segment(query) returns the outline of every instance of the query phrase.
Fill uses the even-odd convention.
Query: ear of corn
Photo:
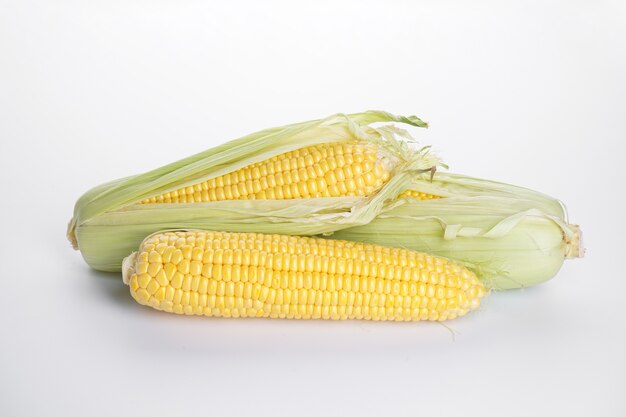
[[[392,320],[399,321],[432,320],[440,321],[461,316],[478,306],[485,292],[484,287],[472,272],[446,259],[408,250],[388,248],[376,245],[316,238],[248,233],[226,233],[206,231],[178,231],[153,234],[143,241],[138,251],[124,260],[123,279],[130,287],[132,296],[140,303],[161,310],[180,314],[222,317],[248,317]]]
[[[340,230],[333,234],[332,238],[366,242],[423,251],[457,261],[476,273],[489,288],[504,289],[526,287],[543,282],[553,277],[561,267],[565,259],[583,256],[584,251],[578,226],[567,223],[565,213],[548,198],[543,202],[536,193],[537,201],[488,195],[467,197],[455,196],[427,201],[403,198],[388,206],[370,223]],[[551,207],[555,214],[548,214],[535,206]]]
[[[323,234],[354,225],[367,223],[374,218],[388,200],[392,200],[420,173],[439,165],[439,161],[427,149],[415,150],[398,137],[408,135],[403,130],[387,126],[375,127],[369,125],[375,122],[397,122],[424,127],[425,123],[415,117],[394,116],[388,113],[374,111],[349,115],[337,115],[324,119],[265,130],[230,142],[147,173],[111,182],[89,191],[79,199],[68,228],[68,239],[78,248],[89,265],[100,270],[119,271],[123,257],[139,244],[144,237],[159,230],[187,228],[210,228],[214,230],[270,232],[285,234]],[[288,161],[284,175],[271,177],[270,165],[279,162]]]
[[[282,154],[315,145],[341,143],[349,141],[364,141],[378,144],[407,164],[409,169],[430,168],[438,163],[438,159],[420,157],[403,142],[396,140],[390,132],[406,135],[404,131],[370,127],[370,124],[378,122],[397,122],[422,127],[428,126],[415,116],[406,117],[393,115],[382,111],[370,111],[348,115],[338,114],[326,118],[263,130],[223,144],[149,172],[109,183],[88,192],[77,202],[74,215],[75,224],[109,211],[119,209],[168,192],[195,185],[200,182],[231,173],[250,165],[261,162]]]

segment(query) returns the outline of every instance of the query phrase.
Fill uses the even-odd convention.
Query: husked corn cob
[[[180,314],[222,317],[262,317],[308,319],[355,319],[404,321],[452,319],[476,308],[484,294],[484,287],[472,272],[449,260],[409,250],[353,242],[293,236],[246,233],[232,233],[205,231],[179,231],[155,234],[145,239],[138,251],[125,258],[123,268],[124,282],[130,286],[132,296],[141,304],[152,306],[156,309]]]
[[[184,203],[256,199],[283,199],[352,196],[368,196],[380,189],[390,178],[393,167],[397,163],[397,159],[373,143],[364,141],[351,141],[342,143],[327,143],[310,146],[284,153],[218,177],[209,179],[187,187],[142,200],[141,203]]]

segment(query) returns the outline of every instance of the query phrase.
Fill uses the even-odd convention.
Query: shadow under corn
[[[96,291],[115,304],[129,310],[136,310],[137,304],[130,294],[129,287],[123,283],[121,272],[105,272],[92,269],[88,269],[85,273],[90,282],[90,284],[96,287]]]

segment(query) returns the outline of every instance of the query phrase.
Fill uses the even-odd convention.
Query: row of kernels
[[[148,303],[159,309],[180,314],[194,315],[204,315],[210,317],[262,317],[300,319],[360,319],[380,321],[388,320],[403,321],[430,320],[440,320],[451,319],[465,314],[468,310],[456,310],[434,311],[427,308],[416,308],[376,306],[361,306],[281,305],[242,306],[238,306],[239,303],[231,298],[215,299],[212,306],[203,306],[200,299],[197,305],[189,304],[185,305],[175,304],[170,301],[154,302]]]
[[[451,275],[452,269],[441,263],[424,262],[420,263],[413,259],[405,257],[399,260],[383,254],[369,253],[361,251],[361,258],[366,258],[369,262],[352,257],[345,259],[347,252],[341,249],[326,251],[322,250],[313,252],[329,252],[336,256],[322,256],[292,252],[305,252],[296,247],[272,241],[258,241],[256,246],[263,250],[253,249],[207,249],[206,251],[186,245],[179,249],[166,248],[160,258],[157,251],[151,251],[147,255],[143,251],[139,256],[139,265],[149,262],[170,262],[177,264],[184,259],[189,259],[213,263],[253,265],[268,263],[266,266],[284,270],[324,270],[325,272],[370,275],[384,275],[389,278],[404,279],[416,279],[417,268],[423,269],[428,265],[432,273]],[[280,253],[278,249],[282,249],[293,253]],[[408,265],[403,267],[399,264]]]
[[[304,279],[297,288],[292,284],[298,284],[278,277],[271,278],[271,273],[267,275],[268,279],[261,278],[257,283],[235,281],[218,281],[204,277],[178,274],[171,281],[164,284],[144,274],[139,275],[135,274],[131,277],[131,290],[145,289],[151,296],[160,290],[165,291],[165,285],[169,284],[169,290],[191,291],[200,294],[253,297],[263,294],[298,294],[302,297],[304,303],[309,298],[313,297],[317,294],[328,294],[332,299],[346,297],[352,301],[356,296],[356,303],[360,304],[361,297],[369,298],[402,297],[435,300],[442,302],[446,300],[458,300],[459,305],[463,305],[466,301],[483,295],[483,289],[479,286],[472,287],[467,294],[463,292],[441,286],[413,283],[406,285],[396,282],[369,279],[334,279],[330,277],[321,276],[318,281],[314,280],[310,283],[310,289],[304,288]],[[294,302],[299,302],[297,297]]]
[[[293,236],[242,234],[213,232],[199,232],[197,238],[191,237],[183,238],[172,234],[167,242],[155,242],[151,239],[142,247],[142,251],[156,250],[160,253],[164,252],[169,244],[181,249],[186,245],[190,245],[189,251],[194,247],[206,247],[207,240],[211,242],[210,247],[215,249],[252,248],[268,251],[298,253],[309,252],[313,254],[353,258],[375,262],[406,266],[415,266],[419,262],[425,265],[445,266],[447,262],[438,258],[399,248],[382,247],[371,244],[314,238],[307,238],[306,243],[302,244],[302,237]]]
[[[131,278],[131,289],[146,288],[151,295],[161,287],[169,285],[173,288],[213,294],[236,292],[251,294],[256,285],[275,290],[314,290],[334,292],[341,291],[364,294],[371,293],[411,296],[418,296],[442,299],[456,298],[459,293],[456,289],[420,282],[402,282],[379,279],[335,276],[330,276],[323,273],[304,274],[300,273],[277,273],[273,271],[264,269],[251,269],[254,273],[245,273],[233,280],[231,276],[227,281],[222,271],[218,272],[219,277],[209,278],[205,276],[184,274],[176,270],[170,279],[164,271],[160,271],[155,279],[147,274],[134,274]],[[469,296],[473,298],[482,294],[482,286],[473,286],[468,291]],[[215,267],[212,271],[219,270]],[[241,271],[249,271],[245,268]]]
[[[342,276],[380,277],[388,280],[428,282],[434,284],[450,282],[452,286],[459,286],[459,281],[452,272],[446,273],[416,267],[387,265],[379,263],[349,259],[310,255],[298,255],[271,253],[255,250],[205,250],[200,261],[200,256],[190,261],[182,257],[182,251],[174,251],[170,263],[176,265],[176,269],[182,273],[196,275],[202,274],[208,277],[215,277],[216,279],[237,280],[240,275],[247,274],[247,267],[260,267],[274,272],[323,273]],[[153,276],[157,274],[161,268],[161,262],[154,263],[139,261],[136,267],[136,271],[141,274],[146,272]]]
[[[433,284],[449,282],[451,286],[458,286],[460,282],[454,270],[448,268],[445,272],[439,272],[444,268],[433,268],[429,270],[424,268],[405,266],[405,267],[358,260],[314,255],[272,253],[255,250],[232,250],[210,249],[203,252],[189,246],[188,250],[175,249],[169,254],[160,255],[155,251],[151,251],[148,255],[144,252],[140,254],[135,270],[139,274],[147,273],[152,276],[156,276],[162,268],[167,268],[171,271],[176,270],[184,274],[200,275],[204,270],[204,275],[210,277],[207,271],[218,266],[227,273],[229,279],[232,271],[233,275],[240,276],[242,267],[262,267],[277,272],[321,272],[336,275],[375,277],[385,278],[391,280],[429,282]],[[463,270],[464,286],[470,285],[472,276]]]
[[[438,199],[443,198],[440,196],[431,194],[415,190],[406,190],[399,195],[398,198],[401,198],[408,197],[420,200],[427,200]]]
[[[466,310],[470,307],[465,296],[447,300],[425,297],[419,297],[397,296],[373,293],[362,294],[358,293],[318,291],[312,290],[308,291],[304,290],[298,291],[266,289],[254,291],[254,295],[245,293],[244,289],[239,290],[229,289],[212,294],[189,291],[168,287],[152,292],[145,289],[139,289],[133,294],[140,303],[154,305],[154,300],[160,302],[165,301],[184,306],[208,306],[212,308],[237,308],[263,305],[308,306],[319,306],[378,307],[412,309],[420,308],[438,312]]]
[[[377,187],[371,187],[366,185],[363,179],[360,177],[356,179],[349,179],[343,182],[329,185],[324,178],[311,179],[295,183],[286,184],[281,186],[279,185],[259,191],[252,196],[256,199],[266,199],[279,200],[297,198],[311,198],[328,197],[351,196],[360,196],[369,195],[376,191]]]

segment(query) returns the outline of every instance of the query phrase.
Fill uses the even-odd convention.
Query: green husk
[[[367,242],[416,250],[444,257],[460,262],[476,273],[488,287],[495,289],[506,289],[528,287],[548,280],[556,274],[566,258],[582,257],[584,250],[581,242],[579,228],[566,222],[564,209],[557,210],[553,199],[528,190],[527,196],[535,198],[528,199],[493,195],[453,196],[443,199],[422,201],[409,198],[399,199],[386,207],[372,222],[338,231],[331,238]],[[461,183],[474,182],[458,176],[452,176]],[[555,213],[549,213],[541,209],[551,208]],[[517,187],[510,186],[511,192]]]
[[[397,122],[425,128],[427,124],[414,116],[397,116],[381,111],[369,111],[350,115],[338,114],[327,118],[264,130],[232,141],[146,173],[117,180],[98,186],[84,194],[76,203],[73,217],[68,225],[68,238],[92,268],[108,271],[120,271],[122,260],[149,234],[166,229],[203,228],[212,230],[262,232],[306,235],[331,233],[342,228],[368,223],[381,211],[386,201],[394,199],[411,181],[440,164],[439,160],[426,148],[415,150],[408,144],[406,132],[392,125],[377,127],[369,125],[379,122]],[[179,204],[135,204],[146,198],[200,182],[295,149],[320,143],[330,143],[356,139],[377,142],[400,161],[393,171],[391,180],[373,196],[272,201],[264,200]]]

